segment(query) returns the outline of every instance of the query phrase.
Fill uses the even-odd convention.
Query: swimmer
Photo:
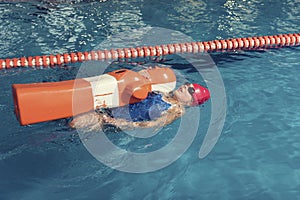
[[[94,111],[77,116],[71,121],[69,125],[74,128],[87,128],[91,130],[101,127],[108,124],[115,126],[123,130],[127,129],[140,128],[161,127],[171,123],[185,113],[185,108],[189,106],[195,106],[200,105],[207,101],[210,97],[210,93],[208,89],[196,83],[187,83],[182,85],[176,90],[169,93],[153,92],[149,92],[147,98],[139,102],[116,108],[107,108],[100,110],[97,112]],[[149,78],[148,70],[152,70],[149,68],[138,72],[146,78]]]

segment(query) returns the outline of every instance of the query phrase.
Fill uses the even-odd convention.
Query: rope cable
[[[198,42],[193,42],[174,44],[166,44],[155,46],[147,46],[132,48],[123,48],[107,50],[101,50],[86,52],[76,52],[53,55],[31,56],[28,57],[0,59],[0,69],[6,69],[24,67],[46,67],[63,65],[63,64],[95,60],[124,59],[140,57],[159,56],[178,53],[192,53],[228,51],[241,50],[253,50],[277,47],[281,47],[296,46],[300,44],[300,33],[295,33],[293,34],[282,34],[278,35],[264,36],[241,38],[237,38]]]

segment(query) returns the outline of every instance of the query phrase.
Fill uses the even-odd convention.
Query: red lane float
[[[52,120],[74,116],[97,108],[122,106],[140,101],[146,98],[149,91],[155,91],[170,92],[176,87],[176,77],[173,71],[169,68],[156,68],[147,70],[150,76],[146,78],[139,73],[130,70],[122,69],[98,76],[68,81],[43,83],[21,84],[12,84],[15,110],[16,115],[21,125],[25,125]]]
[[[151,46],[132,48],[127,48],[106,50],[102,50],[86,52],[79,52],[67,54],[48,55],[29,57],[0,59],[0,69],[5,69],[21,67],[44,67],[60,65],[70,63],[87,61],[92,60],[102,60],[130,58],[154,56],[158,56],[177,53],[188,53],[211,52],[222,51],[245,50],[261,49],[279,47],[296,46],[300,44],[300,33],[293,34],[284,34],[268,36],[263,36],[243,38],[236,38],[221,40],[216,40],[204,42],[195,42],[175,44],[166,44],[153,47]]]

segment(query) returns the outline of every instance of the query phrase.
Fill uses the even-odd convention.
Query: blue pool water
[[[194,141],[185,153],[176,161],[167,167],[154,172],[138,174],[120,172],[104,165],[90,155],[80,140],[77,131],[67,126],[68,119],[64,119],[27,126],[20,126],[14,115],[11,85],[15,83],[25,83],[74,79],[81,64],[71,64],[64,68],[46,69],[17,69],[0,71],[0,83],[2,90],[0,94],[0,199],[168,199],[298,199],[300,195],[300,122],[299,58],[300,54],[299,47],[265,50],[264,51],[215,53],[211,55],[222,76],[227,96],[227,112],[225,124],[220,139],[210,154],[203,159],[199,159],[198,152],[209,124],[210,102],[201,108],[201,123]],[[16,1],[12,2],[0,1],[0,58],[6,58],[91,50],[108,37],[125,31],[147,27],[160,27],[179,31],[198,41],[226,38],[299,32],[300,20],[300,3],[296,0],[269,1],[261,0],[239,1],[230,0],[224,1],[207,0],[203,1],[156,1],[121,1],[109,0],[104,2],[94,1]],[[189,66],[184,64],[177,58],[171,57],[159,63],[170,65],[182,74],[189,75]],[[118,140],[118,135],[108,136],[125,148],[131,148],[131,145],[145,145],[122,139]],[[178,121],[165,128],[166,138],[170,138]],[[165,139],[160,134],[160,140],[154,142],[151,148],[155,149],[165,144]]]

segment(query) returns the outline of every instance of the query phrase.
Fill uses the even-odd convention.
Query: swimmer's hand
[[[97,113],[93,111],[94,112],[90,112],[79,115],[74,117],[72,121],[69,124],[70,127],[75,128],[82,129],[84,128],[90,131],[93,130],[100,130],[104,124],[110,124],[122,129],[122,128],[126,128],[126,129],[130,126],[128,122],[126,120],[120,119],[116,119],[109,116],[105,114],[97,114]]]
[[[159,67],[156,66],[154,67],[149,67],[145,69],[139,71],[138,73],[140,74],[148,80],[151,81],[151,77],[149,73],[149,70],[151,70]]]
[[[121,129],[126,129],[134,127],[131,125],[133,125],[132,122],[126,121],[128,120],[120,119],[116,119],[106,115],[102,115],[103,123],[110,124],[115,126]]]
[[[69,124],[70,127],[75,128],[84,128],[88,127],[88,129],[97,129],[97,125],[99,128],[99,116],[96,112],[92,111],[94,112],[90,112],[79,115],[74,117],[72,121]]]

